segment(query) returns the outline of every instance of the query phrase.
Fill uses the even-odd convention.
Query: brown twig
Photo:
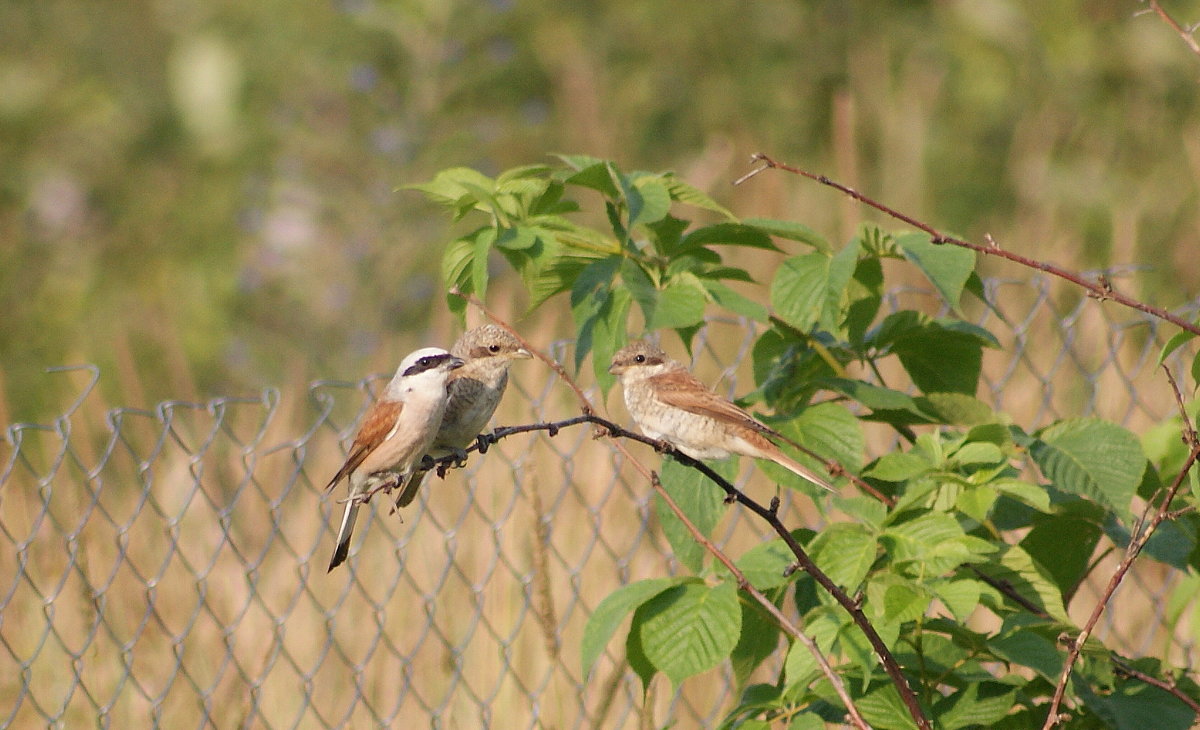
[[[944,233],[930,225],[896,210],[826,176],[812,173],[797,167],[778,162],[763,153],[752,156],[752,161],[763,164],[735,181],[735,186],[768,169],[777,169],[807,178],[833,188],[846,195],[893,218],[929,234],[934,244],[950,244],[983,254],[1005,259],[1034,270],[1041,271],[1073,283],[1087,291],[1088,295],[1100,301],[1110,300],[1168,322],[1196,335],[1200,335],[1200,325],[1194,324],[1159,307],[1155,307],[1115,290],[1109,280],[1102,276],[1095,281],[1091,281],[1078,274],[1052,264],[1039,261],[1001,248],[989,237],[987,244],[976,244]]]
[[[1051,702],[1048,716],[1042,730],[1048,730],[1066,719],[1059,711],[1073,667],[1077,661],[1084,645],[1119,585],[1146,544],[1157,529],[1171,514],[1169,507],[1200,454],[1200,445],[1194,445],[1181,469],[1164,496],[1154,517],[1144,529],[1132,539],[1126,550],[1125,556],[1114,573],[1091,614],[1079,634],[1072,642]]]
[[[1194,35],[1196,27],[1186,28],[1177,21],[1170,15],[1166,11],[1157,0],[1148,0],[1149,8],[1174,30],[1178,34],[1193,53],[1200,56],[1200,42],[1198,42]]]
[[[1115,672],[1140,681],[1168,692],[1187,705],[1200,716],[1200,703],[1184,692],[1173,682],[1161,679],[1145,673],[1130,666],[1114,658],[1113,663]]]
[[[833,596],[849,613],[875,651],[906,707],[921,730],[933,730],[931,725],[898,663],[856,602],[828,578],[815,564],[779,519],[775,511],[752,500],[702,462],[674,450],[671,454],[680,462],[699,470],[720,486],[732,498],[768,522],[797,558],[797,563]],[[550,424],[541,424],[496,429],[490,438],[499,438],[521,432],[535,430],[547,430],[552,436],[559,428],[587,421],[605,428],[619,452],[647,479],[694,536],[714,557],[733,572],[736,568],[730,559],[695,527],[658,482],[656,476],[629,451],[621,439],[630,439],[642,442],[658,450],[663,446],[660,442],[630,431],[595,415],[595,409],[587,397],[561,365],[531,346],[504,322],[493,314],[476,297],[454,290],[453,293],[475,306],[496,323],[513,333],[531,353],[548,364],[575,393],[583,412],[582,416]],[[829,666],[817,647],[789,622],[785,622],[781,627],[813,652],[822,670],[844,703],[852,721],[861,728],[866,727],[841,679]],[[738,585],[747,587],[749,595],[778,620],[782,615],[774,604],[759,591],[746,583],[743,574]]]

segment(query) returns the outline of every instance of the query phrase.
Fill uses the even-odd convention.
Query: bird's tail
[[[417,470],[405,478],[401,485],[400,491],[395,503],[396,509],[408,506],[415,498],[428,472],[420,470]]]
[[[771,456],[769,458],[784,467],[806,480],[830,492],[837,493],[836,489],[824,479],[811,470],[790,458],[777,449],[777,452]]]
[[[328,573],[341,564],[347,559],[354,526],[361,503],[359,498],[363,492],[362,483],[352,479],[349,498],[346,503],[345,510],[338,533],[335,549],[327,570]]]

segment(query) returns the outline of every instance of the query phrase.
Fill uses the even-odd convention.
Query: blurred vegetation
[[[1082,267],[1137,261],[1148,268],[1117,284],[1160,304],[1175,305],[1196,291],[1200,153],[1199,64],[1170,30],[1133,0],[690,3],[632,0],[596,3],[529,0],[296,3],[175,0],[16,0],[0,6],[0,403],[16,418],[33,418],[47,408],[44,367],[87,360],[119,375],[107,387],[141,383],[132,404],[261,386],[291,375],[359,377],[365,359],[391,341],[421,332],[437,307],[437,268],[447,224],[419,195],[396,190],[456,164],[494,171],[566,151],[611,157],[630,169],[674,169],[737,213],[802,219],[836,240],[848,238],[864,213],[829,191],[781,177],[731,189],[755,150],[829,174],[909,212],[973,238],[989,231],[1005,247]],[[1200,6],[1167,4],[1185,23],[1200,19]]]

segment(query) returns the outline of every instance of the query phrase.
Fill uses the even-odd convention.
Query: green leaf
[[[994,423],[997,419],[995,412],[987,404],[971,395],[957,392],[931,392],[925,396],[916,399],[919,407],[942,423],[964,426],[974,426]]]
[[[488,257],[492,245],[496,239],[495,229],[489,228],[481,231],[475,238],[471,266],[471,281],[473,293],[484,302],[488,283]]]
[[[938,702],[935,708],[935,713],[938,718],[940,727],[946,730],[957,730],[968,727],[989,727],[1008,715],[1015,703],[1017,689],[1009,684],[989,681],[970,684]]]
[[[1070,620],[1064,607],[1061,592],[1047,573],[1024,549],[1018,546],[1010,546],[1003,550],[999,562],[993,561],[978,567],[992,579],[1005,582],[1027,601],[1039,606],[1054,619],[1069,624]]]
[[[808,332],[820,317],[825,298],[830,266],[830,257],[819,252],[790,258],[784,261],[777,271],[770,290],[770,301],[775,314],[791,326],[803,332]]]
[[[1092,556],[1102,534],[1101,526],[1093,521],[1068,514],[1046,516],[1038,520],[1019,544],[1046,572],[1065,597],[1069,598],[1086,575]]]
[[[937,597],[947,608],[959,622],[966,622],[978,606],[982,589],[982,585],[980,581],[965,579],[959,580],[941,580],[930,583],[929,587]]]
[[[562,181],[566,184],[580,186],[596,190],[611,200],[616,200],[621,196],[614,182],[614,175],[615,171],[610,162],[584,156],[557,156],[578,171],[569,175]]]
[[[464,167],[453,167],[438,172],[432,181],[404,187],[419,191],[436,202],[453,207],[463,206],[464,198],[470,198],[469,204],[476,202],[476,191],[484,191],[486,195],[494,186],[494,181],[476,170]]]
[[[915,385],[924,393],[951,392],[973,395],[976,390],[982,363],[982,346],[977,337],[933,325],[903,334],[892,343],[892,351],[896,354]]]
[[[644,603],[635,610],[630,629],[626,638],[626,661],[642,681],[643,697],[647,692],[657,670],[646,656],[642,642],[640,628],[646,614],[646,604]]]
[[[665,459],[662,464],[659,477],[664,488],[688,518],[704,535],[709,536],[726,510],[724,501],[725,493],[721,489],[698,470],[683,466],[673,459]],[[674,551],[676,559],[694,573],[701,572],[707,552],[694,538],[692,534],[667,505],[661,496],[654,497],[655,511],[667,539]],[[710,465],[723,477],[730,478],[734,475],[731,462],[714,462]]]
[[[760,604],[752,600],[741,602],[742,616],[741,633],[737,644],[732,651],[730,658],[736,681],[739,686],[744,684],[754,670],[777,651],[781,632],[777,623]]]
[[[529,249],[536,244],[538,236],[534,229],[523,226],[501,229],[494,242],[497,247],[513,251]]]
[[[964,287],[975,266],[975,251],[957,246],[933,244],[928,234],[922,233],[910,233],[896,237],[896,244],[906,258],[921,270],[951,307],[957,307]]]
[[[821,531],[810,546],[811,555],[815,563],[837,584],[850,590],[856,589],[866,576],[877,555],[878,547],[875,535],[860,525],[848,523],[834,523]]]
[[[888,683],[862,697],[856,699],[855,703],[863,717],[871,726],[880,730],[917,730],[918,727],[892,684]]]
[[[1146,462],[1137,438],[1122,426],[1097,419],[1088,418],[1062,421],[1041,431],[1030,449],[1031,455],[1044,475],[1061,490],[1089,498],[1117,512],[1127,522],[1130,518],[1130,502],[1142,478]]]
[[[909,452],[894,452],[885,455],[862,474],[863,476],[890,482],[903,482],[932,470],[934,465],[920,455]]]
[[[682,239],[680,246],[682,250],[704,246],[719,245],[728,245],[755,248],[773,251],[780,251],[768,234],[759,228],[741,223],[723,222],[695,229]]]
[[[1005,661],[1032,669],[1051,683],[1057,683],[1064,661],[1064,653],[1041,631],[1026,629],[1019,629],[989,640],[986,644],[994,654]]]
[[[694,207],[715,212],[729,219],[736,218],[730,211],[719,204],[709,196],[673,174],[663,174],[662,181],[666,186],[670,194],[671,199]]]
[[[930,418],[930,413],[922,409],[919,401],[903,392],[857,380],[842,378],[825,378],[814,381],[814,386],[840,393],[874,410],[894,410],[906,411],[925,419]]]
[[[728,657],[737,643],[741,632],[741,614],[736,585],[732,582],[724,582],[712,587],[699,583],[691,583],[670,588],[643,604],[638,613],[644,614],[639,626],[642,648],[651,664],[666,675],[677,685],[685,679],[715,667]]]
[[[795,561],[795,557],[782,539],[775,539],[758,545],[744,553],[736,562],[737,567],[741,570],[750,584],[761,591],[767,590],[785,585],[796,579],[796,574],[785,576],[785,571],[791,567]],[[802,544],[807,531],[797,530],[790,533]]]
[[[717,305],[729,311],[755,321],[765,324],[768,320],[768,309],[758,302],[742,295],[724,284],[706,277],[701,279],[704,289]]]
[[[707,299],[703,288],[694,276],[682,275],[671,280],[662,290],[658,291],[656,299],[646,317],[648,330],[689,327],[702,322]]]
[[[643,580],[622,587],[605,597],[595,609],[585,625],[581,648],[583,675],[587,676],[622,621],[640,605],[667,589],[680,584],[685,579],[672,577]]]
[[[663,181],[656,176],[644,176],[636,179],[630,187],[626,189],[629,205],[629,227],[650,224],[661,220],[669,213],[671,201],[670,193]]]
[[[785,221],[762,218],[748,218],[743,220],[743,224],[760,229],[773,236],[804,243],[821,252],[832,252],[832,247],[826,239],[807,226],[793,221]]]
[[[1173,352],[1196,336],[1195,334],[1187,331],[1181,331],[1174,334],[1163,347],[1158,357],[1156,365],[1161,366],[1164,362]]]

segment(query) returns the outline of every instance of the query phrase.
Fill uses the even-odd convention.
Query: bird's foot
[[[476,443],[477,449],[480,454],[486,454],[491,445],[497,442],[496,431],[488,433],[481,433],[476,436]]]
[[[660,454],[668,454],[674,452],[674,447],[671,443],[664,439],[656,439],[654,445],[655,451]]]

